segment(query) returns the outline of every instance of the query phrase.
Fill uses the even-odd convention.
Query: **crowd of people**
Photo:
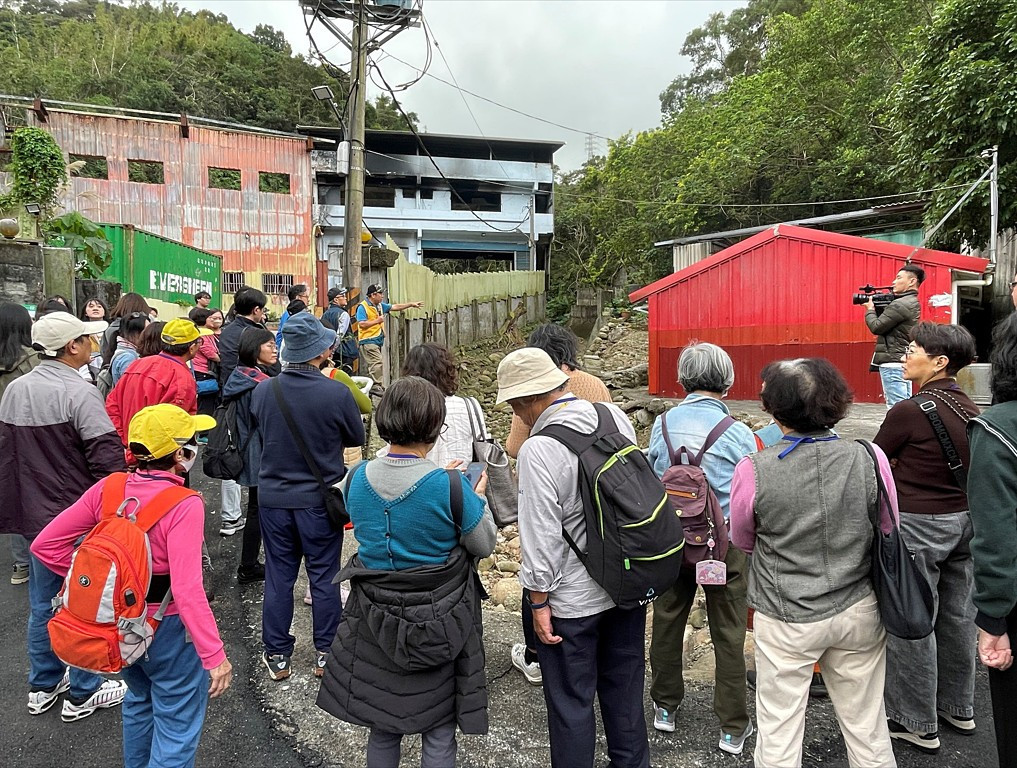
[[[263,583],[261,662],[273,682],[294,675],[293,590],[301,565],[308,576],[318,706],[340,720],[369,728],[367,766],[397,766],[404,734],[422,734],[421,765],[442,768],[456,764],[457,733],[486,734],[488,707],[478,559],[493,554],[497,533],[486,470],[477,467],[476,443],[493,441],[478,400],[459,395],[459,364],[452,350],[430,341],[411,348],[387,389],[382,387],[385,316],[421,303],[387,304],[378,285],[350,312],[344,288],[332,288],[320,320],[308,309],[308,286],[294,286],[277,333],[265,328],[266,294],[243,286],[225,314],[200,293],[189,316],[155,321],[144,297],[126,293],[113,309],[89,299],[78,318],[60,296],[41,304],[34,322],[22,306],[0,303],[0,479],[9,496],[0,509],[0,532],[12,534],[13,584],[28,583],[29,713],[40,716],[59,702],[65,723],[122,704],[125,766],[193,766],[209,699],[227,691],[233,674],[206,589],[212,563],[203,542],[205,502],[186,489],[201,449],[227,423],[241,469],[221,482],[221,536],[243,535],[236,577],[241,586]],[[644,711],[647,604],[620,604],[593,568],[589,476],[576,450],[554,435],[608,433],[622,445],[635,446],[634,427],[599,379],[579,369],[577,338],[563,325],[543,324],[497,366],[498,401],[514,413],[506,450],[515,459],[523,598],[521,641],[511,647],[512,665],[544,693],[552,767],[594,766],[599,705],[611,766],[649,768],[648,724],[665,735],[682,728],[684,628],[702,587],[716,662],[714,697],[718,750],[740,756],[753,736],[756,768],[801,766],[806,707],[818,665],[854,768],[895,766],[893,744],[937,754],[941,725],[965,735],[977,731],[974,692],[977,659],[988,667],[1000,766],[1017,766],[1017,681],[1010,643],[1017,619],[1017,313],[996,327],[992,352],[994,405],[982,413],[957,384],[957,373],[975,359],[975,340],[960,326],[912,322],[910,304],[924,275],[907,264],[893,288],[904,303],[865,320],[879,340],[873,363],[894,402],[872,443],[844,439],[835,431],[853,401],[845,378],[827,359],[773,361],[760,372],[761,402],[773,423],[756,432],[732,418],[724,399],[736,376],[729,353],[714,344],[693,341],[679,355],[676,376],[687,396],[653,423],[645,459],[670,495],[667,474],[693,457],[717,503],[706,558],[684,566],[652,603],[649,712]],[[145,597],[150,647],[115,679],[64,662],[51,641],[53,611],[69,610],[75,547],[113,514],[145,522],[153,580]],[[935,598],[935,630],[920,641],[887,635],[871,577],[873,538],[900,530]],[[384,447],[366,461],[365,415],[370,412]],[[348,524],[357,532],[358,552],[345,564],[339,562]],[[755,668],[747,671],[744,650],[747,630],[754,632]],[[369,396],[352,376],[358,369],[370,376]],[[755,688],[755,722],[747,704]]]

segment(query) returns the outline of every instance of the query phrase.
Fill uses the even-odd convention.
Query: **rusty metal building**
[[[286,306],[286,290],[295,283],[314,284],[315,271],[310,148],[307,137],[205,120],[192,117],[60,103],[5,99],[8,114],[18,111],[26,123],[49,131],[75,168],[63,204],[98,222],[129,225],[222,256],[222,290],[225,303],[241,284],[264,289],[272,304]]]

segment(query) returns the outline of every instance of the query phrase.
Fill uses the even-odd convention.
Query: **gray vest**
[[[784,441],[749,458],[754,465],[756,486],[754,510],[756,541],[751,563],[748,604],[765,615],[789,623],[812,623],[838,614],[871,592],[870,570],[873,532],[871,518],[876,509],[877,495],[874,468],[865,448],[851,440],[840,440],[801,444],[781,460],[777,456],[792,443]],[[831,432],[809,433],[815,437],[830,436]]]

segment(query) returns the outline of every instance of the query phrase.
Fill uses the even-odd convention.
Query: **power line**
[[[388,91],[396,108],[403,117],[414,136],[420,148],[424,151],[432,165],[444,181],[448,184],[452,194],[477,220],[492,230],[505,233],[510,232],[522,233],[519,227],[528,221],[528,217],[518,222],[511,229],[503,229],[493,225],[478,214],[462,196],[437,164],[412,122],[403,109],[391,87],[385,78],[380,68],[375,62],[375,68],[385,87]]]
[[[591,135],[606,141],[611,141],[610,138],[597,133],[572,127],[528,113],[518,109],[501,103],[452,83],[431,73],[427,73],[426,76],[471,96],[522,116],[575,133],[585,135]],[[386,51],[384,55],[419,72],[420,68],[401,59]]]

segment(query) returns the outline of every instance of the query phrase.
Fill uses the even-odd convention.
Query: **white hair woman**
[[[649,459],[659,477],[678,460],[677,454],[683,446],[694,456],[701,454],[701,466],[727,517],[731,479],[738,461],[756,450],[756,440],[748,427],[732,418],[722,399],[734,383],[735,373],[731,358],[721,347],[708,343],[692,343],[681,352],[677,368],[678,381],[688,394],[680,404],[656,419],[650,434]],[[747,617],[747,578],[745,553],[730,544],[724,559],[727,569],[727,584],[704,586],[716,662],[714,709],[721,726],[719,749],[732,754],[740,754],[753,727],[746,708],[746,676],[743,650]],[[683,571],[675,585],[654,602],[652,639],[650,649],[652,673],[650,689],[654,707],[654,727],[659,731],[674,732],[674,718],[684,696],[682,647],[684,630],[698,587],[693,570]]]

